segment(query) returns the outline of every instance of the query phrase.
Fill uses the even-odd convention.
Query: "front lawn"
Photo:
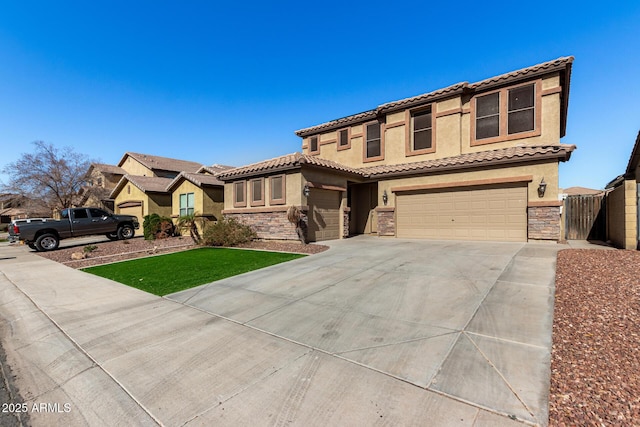
[[[220,248],[199,248],[187,251],[86,268],[83,271],[103,277],[161,296],[276,264],[307,256],[299,254]]]

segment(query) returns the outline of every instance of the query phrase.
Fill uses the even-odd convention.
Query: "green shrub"
[[[171,218],[161,216],[155,213],[153,213],[144,217],[143,226],[143,232],[145,240],[152,240],[169,237],[173,235],[174,229],[173,223]]]
[[[238,244],[250,242],[257,237],[256,233],[249,226],[242,223],[233,218],[226,218],[226,217],[213,224],[208,226],[204,231],[202,240],[205,245],[214,246],[234,246]]]
[[[5,232],[9,232],[8,231],[9,224],[4,224],[0,225],[0,232],[7,233]]]
[[[90,253],[98,249],[98,246],[94,245],[88,245],[84,247],[83,250],[86,253]]]

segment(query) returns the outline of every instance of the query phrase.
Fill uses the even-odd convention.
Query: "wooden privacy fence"
[[[565,238],[568,240],[606,240],[606,201],[604,195],[573,195],[567,197],[564,202],[565,216]]]

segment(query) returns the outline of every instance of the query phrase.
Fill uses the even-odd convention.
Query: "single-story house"
[[[571,71],[573,57],[565,57],[472,83],[464,82],[413,97],[383,104],[367,111],[296,131],[301,140],[302,153],[296,153],[221,172],[217,177],[225,183],[225,215],[236,217],[253,226],[261,238],[296,239],[295,226],[288,221],[286,213],[292,205],[299,210],[307,227],[307,240],[317,241],[364,233],[409,238],[520,241],[557,241],[562,239],[561,202],[558,184],[558,163],[568,161],[575,146],[559,143],[565,134]]]
[[[607,192],[607,238],[617,246],[626,249],[640,249],[640,135],[639,131],[635,142],[625,173],[617,177],[606,186]]]

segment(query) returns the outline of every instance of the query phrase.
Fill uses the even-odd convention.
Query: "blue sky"
[[[241,165],[300,150],[301,142],[293,131],[373,108],[379,104],[435,90],[462,81],[473,82],[563,56],[574,55],[567,133],[561,142],[578,146],[570,161],[560,167],[560,185],[599,188],[625,170],[640,124],[640,1],[612,2],[604,6],[594,2],[456,2],[334,2],[275,1],[271,2],[153,1],[25,1],[0,2],[0,168],[32,149],[31,141],[42,140],[60,147],[68,146],[100,162],[116,164],[127,150],[213,164]]]

